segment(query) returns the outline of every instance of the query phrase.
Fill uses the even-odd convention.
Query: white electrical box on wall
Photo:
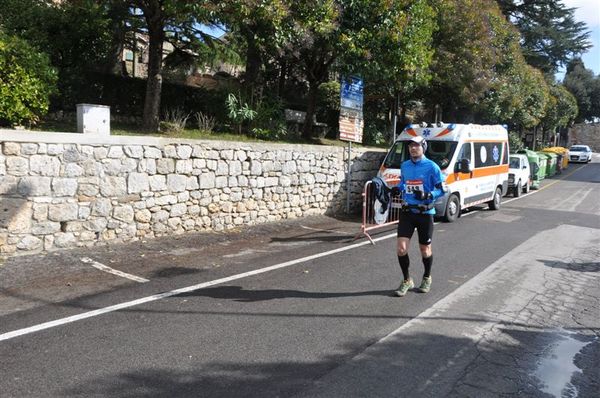
[[[77,129],[78,133],[89,134],[110,135],[110,107],[108,106],[91,104],[77,104]]]

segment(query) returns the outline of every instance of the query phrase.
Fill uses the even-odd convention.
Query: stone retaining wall
[[[0,130],[0,255],[23,254],[55,249],[120,242],[191,231],[219,231],[241,226],[318,214],[334,214],[344,212],[346,205],[346,148],[336,147],[163,139],[150,137],[103,137],[86,134],[52,133]],[[360,209],[362,187],[366,181],[374,176],[385,152],[353,149],[352,161],[351,208],[354,212]]]
[[[569,131],[569,146],[574,144],[578,144],[589,145],[592,149],[593,152],[600,152],[600,123],[594,123],[590,124],[578,124],[573,126]]]

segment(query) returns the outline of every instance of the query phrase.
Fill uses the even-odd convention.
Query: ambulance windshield
[[[428,147],[425,153],[425,156],[436,163],[442,170],[448,167],[457,146],[457,142],[453,141],[428,141]],[[400,168],[401,163],[409,158],[409,154],[406,141],[397,141],[392,147],[385,158],[384,165],[385,168],[398,169]]]

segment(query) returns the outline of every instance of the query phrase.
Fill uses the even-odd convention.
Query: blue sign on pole
[[[351,76],[353,77],[343,78],[341,84],[341,107],[347,108],[358,111],[362,112],[363,108],[363,81],[360,77]]]
[[[345,141],[362,143],[364,123],[363,118],[363,81],[360,77],[353,76],[342,79],[340,92],[341,102],[339,124],[339,139]]]

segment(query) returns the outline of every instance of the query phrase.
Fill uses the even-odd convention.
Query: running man
[[[399,287],[394,293],[400,297],[405,296],[409,289],[414,288],[414,283],[409,273],[409,264],[408,247],[415,229],[417,230],[424,271],[422,282],[417,289],[419,292],[426,293],[430,290],[432,282],[431,271],[433,261],[432,248],[432,239],[434,227],[433,219],[435,212],[434,203],[436,199],[444,194],[443,189],[444,178],[438,165],[425,157],[424,153],[427,147],[427,142],[422,136],[415,136],[408,143],[410,159],[403,162],[401,166],[401,178],[397,186],[392,189],[392,195],[402,194],[407,206],[398,223],[397,257],[403,274],[403,280]]]

